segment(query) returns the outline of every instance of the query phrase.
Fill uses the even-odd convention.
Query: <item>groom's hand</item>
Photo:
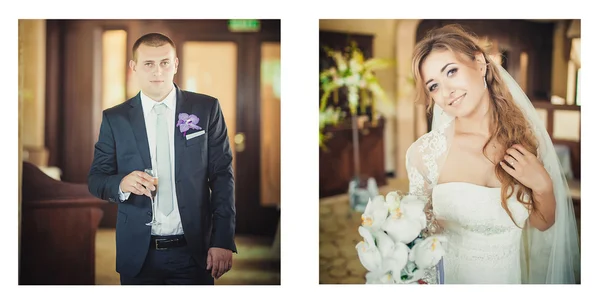
[[[214,247],[209,249],[207,259],[207,270],[211,270],[211,274],[213,278],[218,279],[224,274],[231,269],[232,265],[232,250]]]
[[[150,191],[154,191],[155,187],[153,184],[153,179],[150,175],[140,171],[134,171],[129,174],[123,178],[120,184],[120,188],[123,193],[131,192],[137,195],[145,195],[151,197]]]

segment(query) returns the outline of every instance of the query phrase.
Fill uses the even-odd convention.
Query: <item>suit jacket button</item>
[[[151,213],[153,212],[149,211],[146,213],[151,216],[153,214]]]

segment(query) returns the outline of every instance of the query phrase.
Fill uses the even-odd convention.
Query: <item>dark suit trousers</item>
[[[158,250],[151,246],[140,273],[135,277],[126,277],[121,274],[121,285],[214,285],[214,280],[209,271],[203,269],[194,259],[189,252],[186,246]]]

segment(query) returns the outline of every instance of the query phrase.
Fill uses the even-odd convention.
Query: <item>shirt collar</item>
[[[143,108],[144,112],[151,112],[155,104],[162,103],[163,103],[170,109],[174,111],[175,110],[176,94],[176,88],[174,84],[173,83],[173,87],[170,93],[160,102],[155,101],[146,95],[141,91],[140,90],[140,95]]]

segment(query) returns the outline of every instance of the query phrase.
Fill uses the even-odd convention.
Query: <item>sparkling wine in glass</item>
[[[145,224],[148,226],[156,225],[160,224],[156,219],[155,217],[156,213],[156,198],[158,187],[158,177],[156,171],[152,169],[145,169],[144,172],[149,175],[153,177],[153,184],[155,188],[154,191],[150,190],[151,195],[152,221],[151,222]]]

